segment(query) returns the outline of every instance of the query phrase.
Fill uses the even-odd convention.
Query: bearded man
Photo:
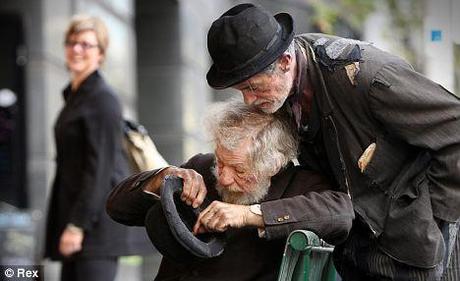
[[[234,88],[241,92],[244,102],[268,113],[287,110],[297,125],[298,134],[301,139],[299,160],[300,164],[328,176],[333,185],[350,194],[356,215],[351,232],[346,241],[334,249],[334,264],[344,281],[392,280],[403,281],[435,281],[460,280],[460,191],[460,98],[416,71],[403,59],[379,49],[367,42],[318,33],[295,34],[293,18],[287,12],[273,15],[262,7],[247,3],[234,6],[213,22],[208,33],[208,49],[213,62],[207,74],[208,84],[215,89]]]
[[[190,257],[186,262],[178,262],[166,255],[163,258],[156,280],[275,280],[278,274],[286,239],[290,232],[297,229],[306,229],[312,231],[331,244],[340,243],[346,239],[354,217],[351,201],[347,194],[339,191],[332,190],[326,180],[319,174],[294,165],[292,161],[297,155],[298,142],[291,125],[280,115],[266,114],[241,102],[231,101],[214,107],[207,120],[208,128],[215,146],[215,154],[198,154],[180,167],[171,167],[138,174],[127,179],[116,188],[108,199],[107,210],[110,216],[118,222],[130,225],[144,225],[148,211],[156,204],[161,196],[160,186],[166,176],[175,176],[183,179],[183,191],[180,198],[188,204],[196,208],[206,199],[214,201],[200,213],[193,229],[193,233],[226,232],[226,245],[223,253],[216,257],[204,259]],[[148,228],[161,227],[145,225]],[[160,249],[165,245],[155,245]]]

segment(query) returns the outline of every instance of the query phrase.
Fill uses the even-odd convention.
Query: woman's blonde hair
[[[106,26],[102,20],[97,17],[85,15],[75,15],[72,19],[65,34],[65,40],[68,41],[71,36],[80,32],[87,31],[94,31],[98,42],[98,46],[104,57],[109,44],[109,39],[108,30]]]

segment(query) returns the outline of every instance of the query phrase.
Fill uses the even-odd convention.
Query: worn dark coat
[[[100,74],[96,71],[83,82],[76,92],[71,92],[70,85],[64,91],[65,106],[60,113],[55,126],[55,137],[57,153],[56,160],[57,169],[52,187],[50,203],[48,213],[45,256],[58,260],[63,258],[58,251],[60,237],[67,224],[71,223],[84,229],[83,250],[74,257],[91,256],[116,256],[154,252],[143,229],[137,228],[129,228],[112,221],[105,212],[105,202],[108,194],[116,184],[129,174],[126,158],[122,149],[122,122],[121,109],[118,101],[112,90],[104,81]]]
[[[354,215],[350,199],[346,193],[331,190],[329,186],[319,174],[290,165],[272,178],[272,182],[267,196],[262,200],[261,207],[266,228],[266,238],[259,238],[257,229],[253,228],[236,229],[227,231],[227,242],[223,255],[214,258],[198,261],[190,261],[190,264],[178,264],[164,257],[158,274],[155,280],[236,280],[241,281],[276,280],[284,248],[285,240],[290,232],[295,229],[307,229],[313,231],[323,238],[332,243],[339,243],[347,237]],[[147,211],[155,204],[160,204],[153,196],[142,192],[143,183],[154,175],[156,171],[151,171],[132,176],[121,183],[110,195],[107,205],[107,211],[112,218],[121,223],[132,225],[144,225],[144,221]],[[181,167],[194,169],[202,175],[208,190],[209,199],[219,199],[215,187],[215,177],[211,171],[215,164],[214,155],[210,154],[198,154]]]
[[[312,85],[314,96],[313,108],[307,126],[303,128],[302,162],[314,166],[319,162],[321,171],[334,175],[338,185],[350,192],[355,210],[372,231],[382,250],[396,260],[410,265],[430,268],[442,261],[444,244],[442,236],[435,219],[454,222],[460,217],[460,101],[452,93],[413,70],[411,66],[401,59],[364,42],[320,34],[304,34],[296,37],[299,55],[307,59],[303,70],[299,70],[306,81]],[[359,158],[371,143],[376,143],[376,150],[367,167],[362,172],[358,166]],[[302,94],[302,88],[297,92]]]

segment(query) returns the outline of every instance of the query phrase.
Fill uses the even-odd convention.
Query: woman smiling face
[[[91,30],[87,30],[72,34],[68,37],[65,43],[65,54],[67,67],[73,78],[84,78],[99,68],[104,57],[104,55],[99,47],[97,37],[95,32]]]

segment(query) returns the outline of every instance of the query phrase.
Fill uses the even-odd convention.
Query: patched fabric
[[[328,56],[332,59],[336,59],[340,57],[343,54],[347,47],[354,45],[368,45],[369,43],[362,41],[352,39],[340,38],[342,39],[335,40],[326,47],[326,52]]]
[[[358,85],[357,84],[356,77],[360,70],[359,62],[354,62],[345,66],[346,72],[351,84],[354,86]]]
[[[315,41],[313,45],[314,47],[326,44],[329,40],[328,38],[323,37]]]
[[[338,67],[348,65],[354,62],[359,62],[362,57],[360,45],[369,45],[370,43],[362,41],[351,39],[342,38],[334,40],[331,40],[323,37],[317,40],[313,44],[314,50],[319,62],[324,66],[328,68],[328,70],[333,71]],[[356,69],[354,70],[356,76]]]

